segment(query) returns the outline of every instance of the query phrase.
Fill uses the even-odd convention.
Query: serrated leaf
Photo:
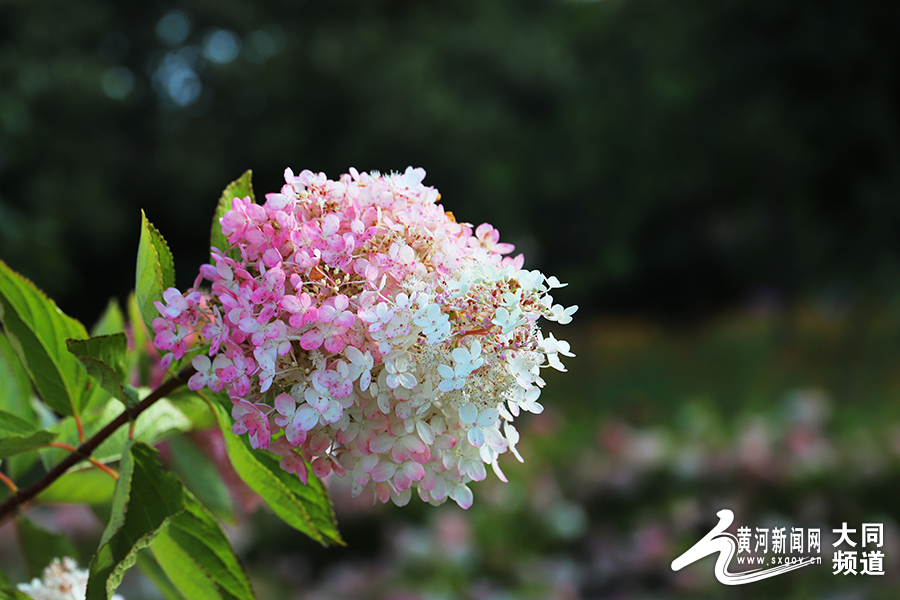
[[[254,203],[255,197],[253,190],[251,181],[252,177],[252,171],[248,170],[237,179],[228,185],[223,192],[216,208],[211,228],[210,246],[217,248],[224,253],[229,249],[229,245],[225,236],[222,232],[220,220],[226,212],[232,208],[232,203],[234,198],[244,198],[249,196]],[[230,250],[228,254],[234,258]]]
[[[159,461],[158,451],[145,444],[128,442],[124,452],[113,502],[113,512],[97,553],[90,564],[86,600],[108,600],[118,586],[126,570],[136,563],[138,551],[149,546],[174,516],[184,510],[183,488],[175,476],[165,471]]]
[[[171,467],[179,477],[187,489],[191,491],[203,505],[207,507],[216,515],[229,521],[235,522],[233,502],[226,486],[216,465],[198,448],[186,436],[174,436],[168,440],[171,459]]]
[[[210,402],[224,437],[229,458],[236,472],[249,487],[259,494],[279,517],[291,526],[326,546],[332,543],[345,545],[338,531],[329,495],[321,483],[311,472],[308,477],[309,485],[303,485],[296,476],[285,472],[279,466],[279,460],[268,452],[251,450],[240,437],[231,432],[231,419],[221,406]]]
[[[136,368],[138,374],[137,385],[149,385],[151,373],[151,362],[148,350],[148,331],[144,324],[138,304],[136,295],[132,291],[125,304],[132,335],[132,347],[127,356],[126,368],[128,373],[134,373]]]
[[[77,552],[70,540],[63,535],[47,531],[37,526],[22,514],[16,518],[20,543],[29,569],[30,577],[40,578],[44,570],[54,558],[70,557],[77,560],[78,556]]]
[[[26,370],[18,356],[4,333],[0,330],[0,410],[16,415],[31,424],[39,428],[39,419],[32,404],[32,385]],[[37,452],[28,452],[11,457],[8,461],[8,473],[15,481],[28,471],[38,459]]]
[[[91,336],[99,336],[117,333],[125,333],[125,319],[122,311],[116,298],[111,298],[108,303],[106,308],[101,316],[91,329]]]
[[[256,459],[290,491],[293,496],[303,504],[314,527],[325,539],[323,545],[334,543],[341,545],[345,545],[340,535],[329,494],[319,478],[313,475],[309,467],[308,482],[305,486],[295,474],[284,471],[280,466],[280,458],[266,452],[253,452]],[[246,443],[245,448],[252,451]],[[242,443],[247,439],[242,437]]]
[[[41,502],[50,503],[81,504],[96,505],[108,503],[112,500],[116,482],[106,473],[94,468],[85,468],[69,471],[54,482],[46,489],[37,496]]]
[[[153,302],[162,301],[164,290],[174,286],[174,262],[170,251],[163,237],[149,221],[142,210],[142,226],[137,259],[135,291],[138,305],[142,319],[148,330],[152,330],[152,321],[160,315]]]
[[[115,333],[80,340],[70,339],[66,341],[67,348],[82,364],[90,376],[94,378],[104,390],[113,396],[123,401],[130,396],[134,396],[133,390],[129,394],[125,366],[127,347],[127,336],[123,333]]]
[[[184,596],[192,598],[198,597],[192,590],[179,584],[177,577],[192,574],[191,580],[206,579],[213,583],[215,595],[210,597],[234,598],[238,600],[251,600],[255,598],[248,576],[236,555],[224,531],[216,520],[195,498],[187,495],[185,499],[185,510],[170,522],[166,532],[169,539],[160,544],[161,536],[150,549]],[[178,564],[178,573],[171,573],[166,569],[165,564]],[[175,561],[181,556],[188,556],[193,564],[186,565],[183,560]],[[182,551],[169,555],[174,549],[168,541],[173,543]]]
[[[66,338],[87,338],[87,332],[81,323],[65,314],[31,282],[9,268],[4,262],[0,260],[0,315],[10,343],[16,352],[44,402],[56,412],[67,415],[77,414],[88,391],[88,376],[76,358],[67,351],[65,344]]]
[[[175,280],[174,259],[166,241],[160,232],[144,217],[152,242],[158,254],[162,277],[163,289],[171,288],[175,286]]]
[[[119,476],[115,484],[109,518],[102,534],[99,546],[104,547],[122,527],[125,521],[130,497],[132,490],[132,485],[135,469],[135,461],[131,451],[135,443],[130,439],[123,450],[123,456],[119,466]],[[92,560],[96,559],[95,555]]]
[[[32,386],[27,372],[15,350],[4,333],[0,330],[0,409],[18,416],[33,424],[37,424],[37,417],[31,404]]]
[[[168,578],[150,551],[143,551],[138,554],[137,566],[143,575],[149,579],[154,586],[162,595],[166,600],[186,600]]]
[[[56,433],[44,430],[37,430],[32,424],[17,416],[0,410],[0,459],[25,452],[47,445],[57,437]]]
[[[151,547],[151,552],[168,578],[183,596],[192,600],[222,600],[217,587],[208,574],[204,572],[191,555],[183,549],[164,530],[156,539]]]

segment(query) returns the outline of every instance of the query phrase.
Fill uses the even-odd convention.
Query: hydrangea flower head
[[[285,185],[260,205],[238,197],[220,221],[229,249],[212,249],[212,263],[201,267],[201,276],[212,283],[210,292],[167,290],[153,326],[156,347],[179,360],[196,334],[209,345],[208,355],[194,355],[190,389],[226,390],[233,402],[234,434],[248,434],[252,446],[282,456],[281,467],[307,480],[307,463],[318,477],[331,473],[352,478],[354,495],[370,489],[378,499],[406,505],[414,489],[423,500],[437,505],[451,498],[465,509],[473,502],[468,483],[486,478],[486,464],[505,482],[497,458],[509,450],[521,461],[515,446],[520,436],[511,422],[521,411],[540,412],[541,369],[548,366],[565,371],[559,356],[574,357],[566,341],[542,336],[536,322],[541,318],[568,324],[577,307],[554,305],[550,290],[565,285],[536,271],[523,270],[524,256],[507,256],[515,249],[490,225],[461,224],[439,204],[439,192],[422,184],[425,170],[408,168],[404,174],[349,173],[332,182],[322,173],[285,171]]]

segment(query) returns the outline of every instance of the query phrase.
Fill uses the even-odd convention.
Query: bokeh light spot
[[[237,35],[231,31],[220,29],[212,31],[205,36],[202,48],[202,52],[205,57],[212,62],[220,64],[226,64],[235,60],[239,54],[241,42]]]
[[[164,103],[169,100],[179,107],[185,107],[196,101],[202,90],[202,84],[196,72],[190,63],[181,52],[177,53],[169,52],[157,66],[153,76],[154,87]]]
[[[157,24],[156,29],[156,34],[158,38],[162,43],[170,46],[174,46],[183,43],[187,38],[190,33],[192,25],[190,17],[184,11],[178,10],[173,10],[163,16]]]
[[[102,77],[101,84],[104,93],[108,96],[114,99],[119,100],[123,99],[130,95],[134,88],[135,82],[134,76],[128,68],[121,66],[116,66],[107,70]]]

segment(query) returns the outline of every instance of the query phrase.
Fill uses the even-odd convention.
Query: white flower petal
[[[320,413],[308,405],[304,405],[297,410],[294,416],[293,423],[294,427],[301,431],[309,431],[318,424]]]
[[[476,422],[479,427],[489,427],[495,424],[500,415],[497,410],[493,408],[489,408],[480,412]]]
[[[470,443],[474,446],[479,448],[484,445],[485,441],[485,436],[483,430],[479,427],[475,427],[469,430],[467,437]]]
[[[459,408],[459,417],[462,422],[471,425],[478,419],[478,410],[470,401]]]

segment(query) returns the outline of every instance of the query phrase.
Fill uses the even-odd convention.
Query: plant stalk
[[[165,381],[134,407],[128,407],[119,415],[88,440],[83,443],[37,481],[26,488],[18,490],[0,506],[0,524],[7,517],[15,513],[20,506],[32,499],[49,486],[73,466],[84,460],[88,460],[94,450],[124,424],[133,421],[144,411],[158,401],[186,383],[188,379],[196,370],[189,364],[175,376]]]

